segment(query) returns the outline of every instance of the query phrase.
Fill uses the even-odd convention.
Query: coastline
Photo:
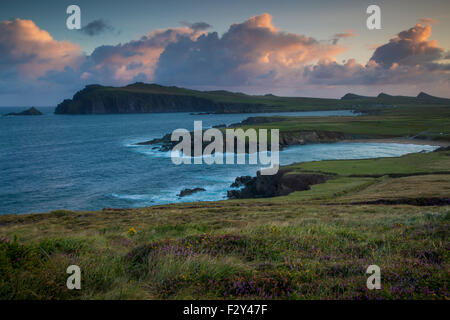
[[[422,139],[394,138],[382,138],[380,139],[349,139],[331,142],[329,142],[330,144],[343,143],[385,143],[389,144],[393,143],[402,144],[427,145],[442,147],[446,147],[450,146],[450,142],[442,141],[433,141]],[[75,210],[67,209],[68,212],[82,212],[87,211],[91,212],[108,211],[140,210],[138,209],[166,206],[170,206],[185,205],[191,203],[204,203],[222,201],[229,201],[235,199],[254,199],[259,197],[242,198],[236,197],[228,197],[227,199],[217,200],[196,200],[181,203],[177,202],[172,202],[160,204],[154,204],[136,208],[130,207],[125,208],[115,207],[105,207],[101,209],[93,210]],[[61,211],[66,211],[66,209],[57,209],[52,211],[32,212],[8,213],[0,214],[0,216],[41,215],[49,214],[49,213]],[[265,182],[268,185],[275,183],[277,184],[280,177],[278,176],[268,176]],[[292,170],[287,170],[286,168],[295,164],[295,162],[287,165],[280,166],[280,171],[286,173]],[[387,157],[383,157],[368,158],[371,159],[384,159]],[[237,190],[229,188],[226,192],[235,191]],[[271,197],[282,196],[282,194],[271,195]],[[257,174],[250,177],[255,179],[259,176]],[[292,145],[285,147],[287,148],[292,147],[297,145]],[[412,154],[418,154],[422,152],[415,152]],[[243,177],[241,176],[236,176],[236,179]],[[345,159],[348,160],[359,160],[357,159]],[[299,175],[300,178],[305,178],[300,175]],[[295,177],[294,173],[291,177]],[[319,142],[318,144],[325,144]],[[309,185],[315,184],[314,182]],[[245,187],[245,184],[241,185]],[[307,188],[303,189],[307,191]],[[399,158],[403,156],[398,156]]]
[[[335,133],[331,132],[320,132],[312,131],[314,132],[295,133],[290,135],[287,133],[281,135],[280,151],[292,146],[303,145],[327,143],[389,143],[404,144],[425,145],[441,147],[450,147],[450,141],[407,138],[402,137],[396,138],[366,138],[362,139],[360,138],[354,139],[350,138],[344,134]],[[171,142],[169,134],[167,134],[161,138],[143,142],[136,143],[136,145],[154,145],[159,151],[163,152],[170,151],[177,142]],[[203,148],[207,145],[208,144],[204,144]],[[330,138],[326,136],[330,134]],[[245,151],[247,154],[247,147]]]
[[[344,143],[390,143],[407,144],[426,145],[444,147],[450,147],[450,142],[439,140],[414,139],[412,138],[377,138],[375,139],[347,139],[338,141]]]
[[[339,118],[338,123],[345,123],[345,131],[350,132],[358,132],[358,134],[341,134],[333,131],[343,129],[333,126],[321,126],[322,121],[328,124],[330,118],[326,117],[322,118],[314,117],[314,121],[308,126],[303,126],[304,123],[309,123],[309,118],[294,118],[293,123],[287,122],[281,122],[279,125],[282,130],[282,139],[279,141],[283,143],[282,149],[286,150],[290,160],[285,164],[306,161],[295,155],[296,151],[287,151],[293,146],[317,144],[310,147],[314,150],[321,150],[322,153],[328,153],[330,148],[340,148],[364,150],[370,147],[365,147],[366,144],[374,144],[375,152],[370,155],[376,157],[383,156],[383,153],[378,154],[378,151],[387,148],[393,149],[395,156],[397,150],[407,149],[411,152],[417,152],[416,150],[423,148],[429,150],[439,147],[419,146],[419,144],[444,146],[449,144],[442,141],[434,141],[418,136],[414,139],[410,137],[424,131],[420,129],[412,131],[412,135],[403,134],[395,135],[390,132],[383,133],[383,135],[377,135],[372,131],[363,131],[360,133],[355,128],[346,129],[347,126],[351,127],[353,123],[361,121],[365,124],[367,120],[356,117],[352,117],[350,122],[347,118]],[[125,208],[134,207],[142,207],[154,205],[178,202],[176,199],[170,199],[172,195],[179,192],[181,188],[172,187],[169,183],[163,183],[150,191],[135,192],[132,188],[127,186],[129,182],[126,179],[127,174],[123,174],[116,177],[111,177],[108,184],[97,186],[88,175],[84,181],[84,170],[91,170],[87,165],[79,167],[84,169],[79,171],[83,177],[82,183],[91,185],[93,190],[101,190],[103,196],[94,197],[90,203],[86,204],[70,200],[76,198],[77,193],[70,190],[71,186],[65,176],[62,175],[61,181],[69,187],[66,189],[61,189],[54,191],[67,198],[67,204],[65,207],[72,210],[97,210],[107,207]],[[128,125],[121,125],[122,120],[117,117],[107,117],[108,124],[105,128],[115,127],[121,129],[111,138],[121,142],[116,145],[107,146],[108,149],[104,149],[103,142],[98,141],[89,142],[92,134],[86,134],[87,142],[83,145],[90,146],[94,146],[103,150],[112,150],[116,152],[121,152],[119,157],[125,161],[134,160],[128,163],[133,167],[133,172],[130,177],[144,174],[148,164],[158,164],[158,168],[164,168],[160,164],[160,156],[167,157],[171,154],[153,155],[159,152],[151,146],[141,149],[123,149],[123,142],[134,146],[136,140],[132,141],[122,139],[123,132],[127,132],[131,137],[135,131],[143,132],[147,132],[147,120],[150,120],[156,123],[162,123],[166,115],[159,115],[145,120],[137,124],[139,129],[127,130]],[[52,209],[59,209],[59,206],[50,206],[43,202],[41,203],[37,202],[37,207],[33,202],[27,201],[23,201],[23,206],[9,205],[3,210],[2,214],[23,214],[39,211],[45,212]],[[273,126],[266,122],[267,117],[262,118],[258,117],[250,117],[244,116],[226,118],[227,120],[216,118],[211,123],[211,127],[218,123],[237,123],[240,121],[251,127],[256,123],[255,128],[259,127],[258,123],[261,121],[262,126]],[[208,196],[196,196],[195,199],[199,198],[198,201],[222,199],[226,194],[227,185],[219,181],[220,187],[208,189]],[[205,186],[199,177],[194,177],[186,180],[195,182],[186,182],[183,187],[190,188],[194,187]],[[44,119],[55,127],[49,130],[46,134],[50,136],[53,131],[59,129],[60,120],[55,117],[48,117]],[[230,183],[239,176],[246,175],[254,176],[256,172],[242,172],[237,171],[230,173]],[[162,125],[156,129],[149,130],[149,136],[157,137],[160,132],[167,132],[167,128]],[[184,127],[183,117],[174,117],[175,121],[182,123],[178,127]],[[67,117],[64,121],[76,123],[79,121],[77,117],[72,120]],[[17,199],[26,199],[27,195],[23,194],[17,193]],[[400,145],[389,147],[389,143],[403,143],[411,145]],[[331,145],[342,141],[344,145],[348,144],[348,147],[336,145]],[[106,167],[111,169],[115,168],[114,161],[111,165]],[[320,130],[309,129],[309,126],[314,127],[318,127]],[[80,152],[79,160],[86,158]],[[435,136],[432,138],[444,138],[447,136]],[[70,130],[63,130],[67,135],[70,134]],[[156,195],[162,194],[163,199],[159,199]],[[52,187],[52,182],[48,181],[47,186]],[[211,175],[220,175],[219,170]],[[108,187],[108,185],[114,185],[116,182],[119,186]],[[95,123],[96,119],[92,118],[87,123],[91,121]],[[386,144],[382,145],[376,146],[377,142]],[[108,138],[105,133],[105,138],[111,139],[108,132]],[[31,144],[27,143],[23,146],[31,146]],[[184,200],[193,201],[189,197]],[[24,148],[27,150],[34,150],[31,148]],[[130,117],[132,121],[136,117]],[[137,141],[144,140],[141,137]],[[335,117],[330,117],[334,121]],[[206,172],[211,174],[211,170]],[[164,191],[155,190],[157,188]],[[59,163],[62,167],[63,162]],[[432,132],[441,132],[435,130]],[[143,156],[149,154],[149,157]],[[120,187],[121,184],[126,187]],[[86,123],[84,119],[82,123]],[[274,126],[278,127],[278,123]],[[305,149],[309,150],[309,146]],[[363,126],[364,130],[367,128]],[[354,143],[353,147],[350,145]],[[157,200],[153,201],[155,197]]]

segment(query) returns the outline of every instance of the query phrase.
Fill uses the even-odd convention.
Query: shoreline
[[[405,144],[426,145],[442,147],[446,147],[450,146],[450,142],[445,141],[433,140],[420,139],[404,138],[377,138],[375,139],[347,139],[339,141],[339,142],[346,143],[366,143],[370,142],[375,143],[390,143]]]
[[[382,138],[378,139],[346,139],[330,143],[391,143],[404,144],[427,145],[441,147],[446,147],[450,146],[450,142],[442,141],[434,141],[422,139],[394,138]],[[54,210],[45,212],[36,212],[8,213],[0,214],[0,216],[8,216],[31,215],[40,215],[52,213],[53,211],[66,210],[70,212],[96,212],[108,210],[138,210],[144,208],[162,206],[172,205],[189,204],[189,203],[225,201],[234,200],[227,197],[227,199],[215,200],[205,200],[182,202],[172,202],[161,204],[156,204],[148,206],[143,207],[129,208],[104,208],[96,210],[81,210],[59,209]],[[378,157],[372,159],[382,159],[387,157]],[[286,148],[296,146],[300,146],[298,145],[291,145]],[[294,164],[285,165],[285,167]],[[413,153],[419,153],[418,151]],[[345,159],[348,160],[353,160],[351,159]],[[282,167],[280,165],[280,170]],[[239,176],[235,178],[239,178]]]

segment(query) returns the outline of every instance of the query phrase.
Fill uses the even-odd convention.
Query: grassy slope
[[[142,93],[163,94],[193,96],[204,98],[217,102],[246,103],[262,104],[271,107],[275,107],[273,111],[279,111],[283,109],[296,110],[317,110],[317,108],[325,110],[333,110],[341,108],[350,108],[357,103],[350,101],[343,101],[335,99],[309,98],[266,96],[248,95],[241,93],[236,93],[225,91],[200,91],[177,87],[167,87],[158,85],[138,84],[135,84],[124,87],[104,87],[101,91],[108,92],[113,91],[131,93]]]
[[[282,132],[309,130],[341,132],[346,133],[365,138],[417,137],[421,138],[450,141],[450,107],[430,107],[425,108],[421,107],[401,107],[383,110],[380,114],[355,117],[290,117],[281,121],[258,125],[257,127],[267,129],[277,128]],[[245,126],[242,128],[247,128],[251,126]]]
[[[450,173],[450,159],[449,152],[435,152],[433,153],[423,153],[411,154],[401,157],[401,161],[397,158],[386,158],[355,160],[333,160],[319,161],[296,164],[289,167],[302,172],[305,171],[321,172],[349,176],[361,175],[368,176],[396,175],[407,174],[417,174],[421,173],[425,174],[445,172]]]
[[[112,95],[119,96],[138,94],[149,94],[168,95],[191,96],[207,99],[213,102],[222,103],[235,103],[254,104],[260,106],[262,111],[271,112],[321,110],[351,109],[366,110],[379,109],[379,106],[371,106],[376,102],[367,100],[357,102],[334,99],[312,98],[290,97],[280,97],[269,95],[260,96],[256,95],[248,95],[241,93],[236,93],[225,91],[200,91],[177,87],[169,87],[152,84],[135,83],[124,87],[113,87],[94,85],[88,87],[75,95],[87,98],[91,97],[95,99],[100,96],[108,97]]]
[[[359,199],[378,199],[388,197],[417,196],[422,192],[435,196],[450,197],[450,175],[432,173],[449,169],[450,152],[411,155],[393,159],[312,162],[293,166],[295,170],[333,172],[339,175],[327,183],[313,186],[313,190],[276,198],[180,204],[129,210],[106,209],[100,212],[72,212],[63,210],[38,215],[0,216],[0,298],[86,298],[136,298],[140,299],[163,298],[268,298],[301,299],[408,298],[441,299],[448,298],[449,277],[448,230],[450,219],[450,207],[423,207],[404,205],[348,205]],[[65,268],[71,264],[80,265],[82,272],[82,290],[76,292],[67,290]],[[365,269],[372,264],[380,265],[382,275],[382,291],[367,291]],[[414,173],[417,166],[424,175],[396,178],[372,176],[396,173]],[[350,177],[352,168],[366,177]],[[126,233],[133,226],[137,234]],[[419,188],[421,181],[427,185]]]

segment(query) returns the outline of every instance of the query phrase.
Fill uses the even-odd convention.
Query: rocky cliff
[[[329,178],[328,176],[320,174],[302,174],[292,173],[287,169],[280,169],[277,174],[269,176],[270,175],[261,175],[259,171],[257,172],[257,176],[253,178],[245,177],[238,177],[232,186],[240,184],[242,180],[245,180],[244,187],[238,190],[230,190],[227,192],[229,200],[230,199],[259,198],[281,196],[289,194],[296,191],[300,191],[309,190],[311,185],[322,183],[326,182]]]
[[[261,112],[266,106],[258,103],[225,101],[230,99],[229,94],[224,101],[220,101],[220,94],[208,93],[180,88],[138,83],[124,87],[118,88],[95,85],[91,85],[87,86],[82,90],[76,93],[72,99],[67,99],[60,103],[55,110],[55,114],[103,114],[171,112],[203,112],[226,113],[242,113]]]

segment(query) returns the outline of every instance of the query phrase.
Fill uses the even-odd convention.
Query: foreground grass
[[[0,245],[1,277],[0,294],[3,299],[95,299],[99,298],[124,299],[253,298],[312,299],[435,298],[439,299],[448,298],[448,230],[450,215],[448,207],[426,208],[407,206],[350,206],[296,205],[278,206],[260,202],[255,205],[235,203],[229,206],[219,203],[207,204],[195,209],[185,205],[168,209],[150,208],[133,211],[86,213],[55,212],[38,221],[11,222]],[[80,265],[82,272],[82,291],[69,291],[65,286],[66,276],[65,269],[72,264]],[[367,291],[365,269],[371,264],[380,265],[382,272],[382,291]],[[131,225],[138,231],[134,236],[126,235]],[[24,235],[17,242],[14,235]]]
[[[312,190],[277,198],[181,204],[135,209],[105,209],[99,212],[73,212],[61,210],[39,215],[0,216],[0,299],[248,299],[449,299],[449,248],[448,231],[450,220],[450,206],[432,206],[351,204],[359,201],[426,196],[449,197],[450,181],[447,174],[436,174],[449,159],[448,151],[395,158],[395,165],[391,165],[392,159],[380,159],[366,167],[364,161],[315,162],[295,166],[296,170],[310,170],[332,172],[337,176],[324,184],[313,186]],[[66,288],[66,268],[73,263],[81,267],[82,273],[82,289],[71,291]],[[381,267],[382,289],[371,291],[366,288],[366,268],[373,263]],[[421,175],[391,177],[386,174],[408,171],[407,163],[415,163],[415,157],[424,157],[417,163],[429,165],[420,169]],[[355,167],[360,175],[367,168],[373,170],[360,177],[352,177],[348,167]],[[427,185],[419,188],[421,181]]]

